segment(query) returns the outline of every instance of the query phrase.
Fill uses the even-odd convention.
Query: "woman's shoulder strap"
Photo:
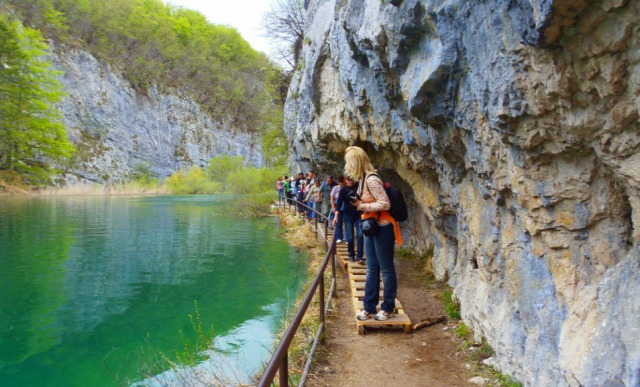
[[[359,183],[358,195],[362,195],[364,191],[364,187],[367,183],[368,179],[372,176],[374,176],[378,177],[379,180],[380,178],[377,173],[373,172],[375,173],[366,174],[364,178]],[[368,190],[368,186],[367,184],[367,188]]]

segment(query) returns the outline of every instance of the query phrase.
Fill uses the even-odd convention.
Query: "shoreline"
[[[48,187],[42,188],[28,187],[20,187],[13,185],[2,184],[5,182],[0,181],[0,197],[57,197],[80,196],[151,196],[170,195],[171,193],[165,186],[150,188],[141,187],[133,183],[111,186],[95,185],[77,185],[65,187]]]

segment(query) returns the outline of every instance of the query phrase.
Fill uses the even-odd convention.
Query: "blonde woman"
[[[357,316],[358,320],[366,320],[372,317],[379,321],[383,321],[393,317],[397,287],[397,281],[394,264],[394,243],[402,244],[402,239],[397,222],[389,214],[390,202],[383,184],[365,151],[359,147],[354,146],[347,148],[345,156],[345,174],[354,180],[358,181],[357,197],[351,201],[362,213],[362,221],[375,223],[372,228],[378,230],[369,235],[365,232],[364,243],[366,254],[367,271],[365,287],[365,294],[363,300],[364,308]],[[379,280],[381,272],[384,285],[383,298],[380,311],[377,311],[380,287]],[[363,230],[367,229],[363,222]]]

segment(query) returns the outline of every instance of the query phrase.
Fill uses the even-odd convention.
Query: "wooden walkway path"
[[[378,328],[383,327],[398,328],[402,328],[405,333],[410,333],[412,329],[412,324],[410,318],[405,312],[400,302],[396,297],[395,304],[396,308],[393,317],[385,321],[378,321],[373,318],[363,321],[357,320],[356,316],[363,308],[363,302],[366,274],[366,265],[348,261],[348,248],[346,243],[341,243],[337,245],[337,263],[348,275],[352,300],[356,322],[357,330],[359,334],[364,334],[367,328]],[[333,230],[328,229],[328,240],[333,239]],[[319,224],[318,229],[319,233],[323,235],[325,228]],[[382,299],[383,287],[382,281],[380,279],[380,299]],[[380,302],[376,308],[380,310]]]

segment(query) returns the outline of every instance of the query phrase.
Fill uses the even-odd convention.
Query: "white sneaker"
[[[388,320],[388,319],[393,317],[394,315],[393,313],[387,312],[383,310],[380,310],[375,316],[375,320],[379,321],[383,321]]]
[[[361,321],[367,320],[373,316],[373,314],[366,311],[367,310],[363,310],[357,315],[357,319]]]
[[[343,240],[341,239],[337,239],[336,243],[342,243]]]

